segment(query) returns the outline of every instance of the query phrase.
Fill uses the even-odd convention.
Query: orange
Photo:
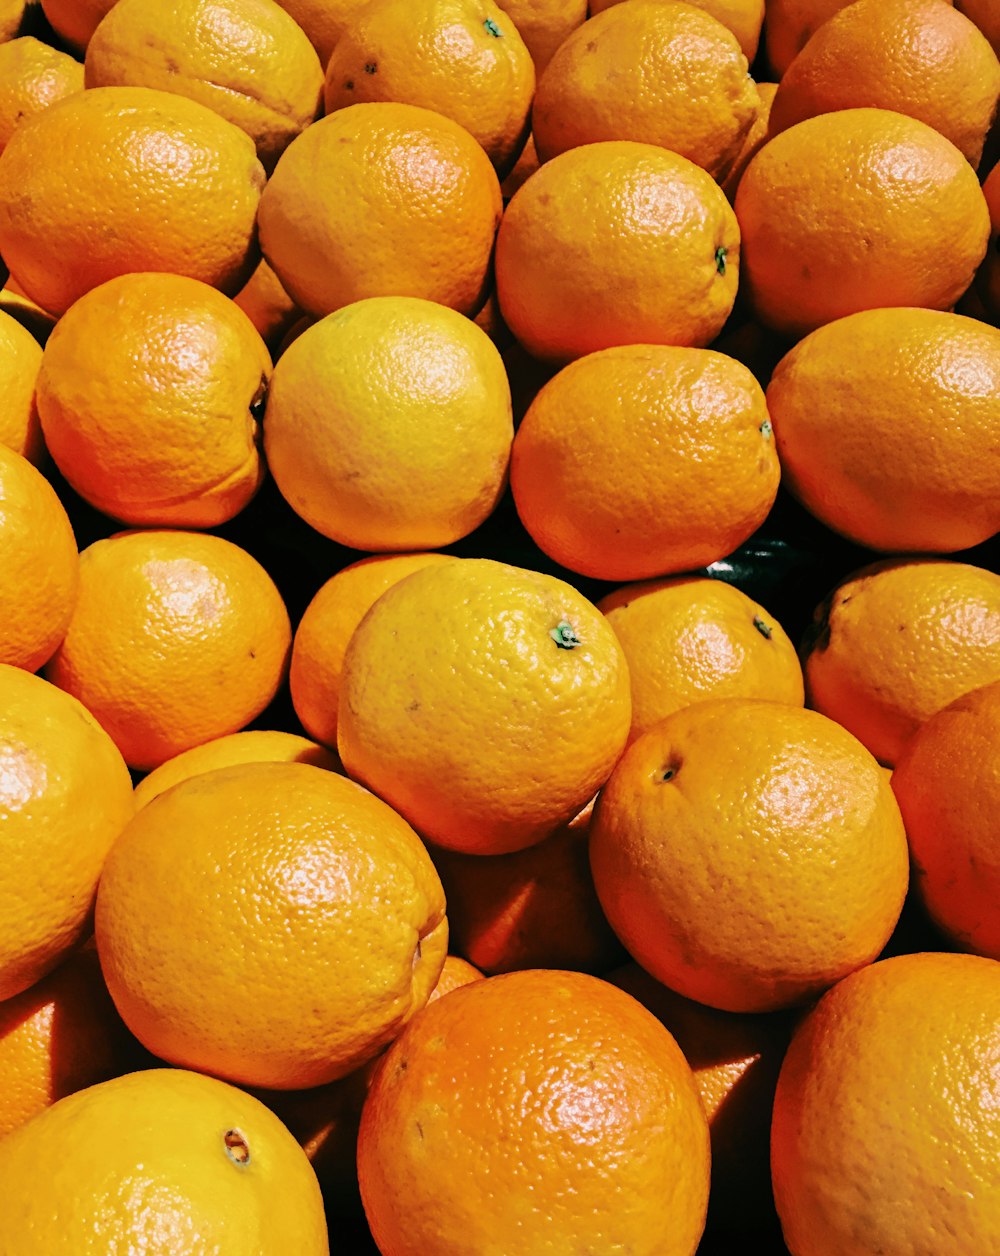
[[[308,605],[296,629],[291,656],[289,679],[292,700],[297,717],[309,735],[328,746],[336,746],[338,703],[344,656],[351,636],[365,614],[378,597],[395,583],[423,567],[448,560],[443,554],[410,554],[377,555],[346,566],[321,586]]]
[[[508,14],[513,21],[534,62],[536,73],[540,75],[556,50],[572,31],[585,21],[587,14],[587,0],[498,0],[499,7]]]
[[[479,142],[500,174],[506,173],[516,161],[527,135],[536,77],[532,58],[511,18],[492,0],[427,0],[416,9],[405,0],[372,0],[343,31],[327,64],[324,97],[327,114],[356,103],[376,101],[401,102],[434,110],[458,122]]]
[[[211,527],[231,519],[251,500],[265,473],[257,446],[271,364],[266,347],[246,315],[221,293],[198,280],[166,273],[124,274],[88,291],[62,316],[47,342],[37,385],[37,405],[46,444],[59,469],[76,492],[103,513],[130,524]]]
[[[597,602],[620,642],[628,663],[632,696],[632,740],[666,717],[690,703],[715,698],[762,698],[797,706],[803,704],[803,678],[795,647],[775,617],[734,586],[717,579],[680,577],[623,586]]]
[[[778,84],[762,82],[756,84],[760,106],[756,117],[745,135],[740,149],[721,185],[729,200],[733,201],[742,176],[751,159],[770,137],[770,114]]]
[[[916,306],[948,310],[968,287],[986,251],[990,217],[974,171],[956,147],[923,122],[885,109],[851,108],[810,118],[771,138],[745,169],[734,203],[743,242],[743,271],[749,300],[760,320],[789,336],[799,336],[838,318],[870,308]]]
[[[44,110],[56,101],[84,89],[83,67],[71,57],[31,36],[25,36],[0,43],[0,153],[6,145],[17,126],[26,118]]]
[[[75,53],[83,53],[96,27],[114,4],[114,0],[42,0],[41,7],[46,19],[62,43]]]
[[[294,324],[302,317],[302,311],[287,294],[271,267],[262,259],[244,286],[232,299],[245,312],[272,354]]]
[[[168,760],[146,776],[135,788],[135,801],[137,809],[146,805],[162,793],[183,781],[215,769],[243,764],[281,762],[304,763],[336,772],[339,766],[336,756],[315,742],[293,733],[278,731],[254,730],[235,733],[203,743]]]
[[[7,312],[0,310],[0,444],[36,463],[40,460],[44,449],[35,401],[35,386],[42,359],[41,347],[29,331]]]
[[[1000,320],[1000,162],[991,171],[983,183],[983,191],[987,201],[991,222],[991,237],[987,254],[977,278],[977,290],[989,315],[995,320]]]
[[[622,957],[622,948],[606,920],[596,896],[589,864],[589,826],[592,810],[589,804],[574,819],[528,849],[503,855],[487,856],[433,848],[430,852],[445,889],[452,947],[488,974],[538,968],[552,968],[604,974]]]
[[[411,297],[374,297],[342,308],[306,330],[283,354],[276,366],[268,400],[265,445],[269,467],[283,496],[297,513],[322,534],[350,547],[371,551],[428,549],[449,544],[469,534],[492,513],[505,488],[513,427],[510,393],[503,361],[487,334],[458,312],[432,301]]]
[[[67,634],[46,668],[47,678],[82,701],[113,738],[131,767],[149,770],[191,747],[240,729],[261,713],[276,693],[286,668],[291,636],[290,623],[282,599],[267,573],[247,552],[219,537],[176,531],[124,532],[95,542],[81,553],[79,596]]]
[[[341,35],[352,25],[368,0],[280,0],[281,6],[289,13],[310,39],[319,57],[322,67],[326,66],[333,48]]]
[[[614,634],[596,608],[572,587],[555,577],[486,559],[469,558],[425,567],[391,587],[375,602],[351,638],[343,661],[338,718],[338,747],[345,770],[387,800],[429,841],[469,853],[500,854],[529,847],[575,815],[606,780],[625,743],[631,715],[626,662]]]
[[[685,996],[728,1012],[760,1012],[805,1002],[877,956],[894,930],[908,886],[906,834],[886,775],[866,749],[842,727],[817,712],[757,699],[721,699],[695,703],[666,718],[629,746],[598,799],[591,828],[591,861],[597,892],[611,924],[634,959],[656,979]]]
[[[8,275],[7,282],[0,291],[0,311],[14,320],[30,334],[37,344],[43,347],[57,319],[45,311],[23,293],[16,281]],[[33,443],[37,445],[37,449],[32,451],[31,460],[37,462],[42,450],[41,433],[36,414],[32,413],[31,422]]]
[[[124,1021],[143,1044],[163,1060],[242,1083],[281,1089],[307,1089],[345,1076],[375,1056],[425,1004],[445,962],[448,930],[441,884],[417,836],[394,811],[365,790],[337,774],[300,763],[256,763],[217,769],[182,782],[145,805],[115,843],[102,875],[96,910],[96,938],[107,985]]]
[[[513,443],[510,484],[521,521],[542,550],[568,569],[603,580],[634,580],[699,568],[728,555],[762,524],[776,497],[780,472],[763,392],[748,368],[712,350],[656,345],[631,345],[601,350],[571,363],[544,386],[529,407]]]
[[[727,174],[760,108],[759,98],[744,55],[734,35],[700,7],[657,0],[630,0],[592,18],[568,37],[554,55],[538,85],[532,113],[532,127],[538,152],[543,162],[575,146],[606,140],[632,140],[661,145],[686,157],[720,180]]]
[[[127,1071],[130,1038],[114,1008],[102,978],[96,950],[89,944],[34,986],[0,1003],[0,1140],[62,1097]]]
[[[776,78],[781,78],[815,31],[834,15],[845,7],[852,0],[766,0],[766,24],[764,35],[768,62]]]
[[[30,23],[35,11],[34,0],[1,0],[0,5],[0,42],[10,41],[22,35]]]
[[[290,295],[305,310],[319,317],[367,296],[421,296],[472,315],[484,301],[493,242],[501,212],[500,186],[488,158],[468,132],[451,119],[418,106],[381,102],[350,106],[312,125],[290,145],[265,188],[259,215],[260,243],[267,260]]]
[[[956,8],[975,23],[989,41],[998,57],[1000,57],[1000,13],[992,0],[957,0]]]
[[[216,1079],[178,1070],[151,1069],[101,1083],[60,1101],[0,1143],[0,1172],[5,1184],[5,1207],[0,1218],[0,1249],[11,1251],[72,1251],[78,1256],[102,1256],[109,1252],[182,1251],[192,1256],[239,1250],[269,1256],[293,1251],[303,1256],[327,1256],[329,1249],[321,1195],[308,1160],[285,1126],[256,1099]]]
[[[764,0],[689,0],[692,4],[708,13],[735,35],[749,64],[753,63],[757,52],[765,10]],[[590,0],[589,8],[591,15],[596,15],[622,0]]]
[[[94,33],[86,49],[86,87],[130,86],[147,87],[180,94],[205,105],[251,136],[264,169],[270,170],[290,141],[316,118],[321,109],[322,71],[318,56],[301,27],[273,0],[157,0],[118,0]]]
[[[363,1111],[358,1146],[360,1193],[376,1244],[383,1256],[455,1256],[547,1251],[552,1254],[629,1252],[634,1256],[692,1256],[704,1226],[709,1170],[708,1132],[691,1071],[670,1033],[631,997],[594,977],[537,969],[473,983],[430,1006],[394,1043],[374,1080]],[[469,1163],[482,1167],[470,1177]]]
[[[529,353],[538,358],[562,362],[596,350],[624,344],[649,343],[705,347],[719,333],[732,308],[738,283],[740,234],[734,213],[713,178],[690,161],[657,146],[626,141],[610,141],[572,149],[548,162],[511,198],[497,237],[496,266],[497,291],[503,320]]]
[[[88,290],[122,273],[162,270],[187,275],[230,293],[238,291],[257,262],[254,222],[265,176],[249,137],[205,106],[177,95],[141,87],[98,87],[67,97],[20,125],[0,157],[0,252],[27,295],[47,310],[59,315]]]
[[[1000,94],[1000,65],[987,40],[969,20],[943,0],[857,0],[833,16],[814,35],[783,76],[772,111],[772,134],[811,116],[857,106],[878,106],[922,120],[954,143],[974,167],[978,165]]]
[[[781,1070],[775,1100],[771,1158],[776,1202],[788,1248],[802,1256],[842,1256],[846,1251],[947,1253],[951,1256],[973,1256],[997,1249],[1000,1239],[1000,1140],[994,1115],[1000,1098],[996,1061],[1000,1012],[1000,963],[978,957],[927,953],[889,958],[847,978],[825,996],[797,1030]]]
[[[917,309],[887,309],[860,313],[823,327],[796,345],[777,365],[766,393],[786,487],[823,523],[860,544],[876,550],[954,552],[989,539],[1000,526],[1000,469],[994,452],[1000,416],[1000,330],[960,315]]]
[[[87,934],[94,896],[107,851],[133,813],[132,786],[126,767],[113,743],[79,702],[30,672],[0,664],[0,824],[3,858],[0,880],[0,1001],[11,998],[46,976]]]
[[[65,509],[47,480],[25,459],[0,444],[0,662],[34,672],[51,657],[65,635],[73,613],[79,585],[79,564],[74,533]]]
[[[1000,678],[1000,575],[969,564],[927,559],[890,559],[864,567],[841,582],[818,608],[805,647],[805,672],[810,706],[836,720],[860,739],[881,762],[894,765],[909,737],[930,717],[964,693]]]
[[[428,999],[428,1004],[461,987],[484,978],[484,974],[466,961],[456,956],[448,955],[445,959],[441,974]]]

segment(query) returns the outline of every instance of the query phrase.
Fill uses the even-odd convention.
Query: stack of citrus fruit
[[[0,0],[0,1237],[9,1255],[606,1256],[985,1256],[1000,1249],[1000,131],[1000,23],[992,0],[310,0],[307,0]]]

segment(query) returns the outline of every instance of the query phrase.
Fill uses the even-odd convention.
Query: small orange
[[[691,1071],[674,1039],[648,1011],[624,992],[584,974],[537,970],[476,981],[430,1006],[395,1040],[374,1080],[362,1113],[357,1150],[361,1196],[375,1242],[383,1256],[457,1256],[461,1253],[628,1252],[635,1256],[692,1256],[704,1226],[709,1170],[708,1130]],[[481,1165],[481,1173],[469,1175],[469,1163]]]
[[[850,1251],[977,1256],[1000,1247],[1000,1145],[995,1116],[1000,1100],[1000,1080],[995,1066],[1000,1038],[1000,963],[979,957],[926,953],[891,957],[850,976],[828,993],[798,1027],[782,1066],[775,1097],[771,1158],[776,1203],[788,1249],[803,1256],[841,1256]]]
[[[995,320],[1000,320],[1000,161],[991,171],[983,183],[983,191],[986,198],[991,220],[991,235],[988,251],[977,277],[977,290],[989,315]]]
[[[32,334],[7,312],[0,310],[0,444],[36,463],[41,459],[44,449],[35,400],[35,386],[42,359],[42,349]]]
[[[428,999],[428,1003],[432,1002],[457,989],[476,981],[484,980],[484,974],[468,962],[456,956],[448,955],[445,959],[441,974]]]
[[[0,4],[0,42],[6,42],[23,35],[30,24],[35,8],[33,0],[3,0]]]
[[[611,141],[577,147],[547,162],[513,195],[497,236],[496,278],[501,314],[515,336],[533,357],[562,362],[602,348],[639,343],[705,346],[717,336],[732,309],[738,283],[740,235],[735,215],[715,181],[691,161],[657,146],[626,141]]]
[[[810,118],[771,138],[755,155],[743,174],[734,203],[743,242],[743,271],[750,303],[761,320],[785,334],[798,336],[840,317],[869,308],[916,306],[947,310],[969,286],[987,247],[989,214],[974,171],[953,144],[923,122],[886,109],[851,108]]]
[[[996,54],[1000,58],[1000,12],[992,0],[957,0],[956,6],[959,11],[972,20],[990,42]]]
[[[592,18],[572,33],[555,53],[538,85],[532,112],[532,127],[539,155],[543,161],[576,146],[607,140],[632,140],[659,145],[683,155],[720,180],[727,174],[758,112],[761,103],[736,36],[699,6],[658,0],[630,0]]]
[[[473,315],[486,297],[490,259],[502,205],[498,180],[484,151],[457,122],[419,106],[379,102],[353,105],[317,122],[296,138],[284,153],[261,198],[259,224],[261,249],[288,293],[306,311],[319,317],[365,297],[390,295],[423,297]]]
[[[448,930],[441,884],[417,836],[395,812],[364,789],[337,774],[299,763],[256,763],[223,768],[190,778],[146,804],[122,833],[106,861],[97,900],[95,936],[108,988],[127,1026],[147,1048],[168,1062],[251,1085],[283,1089],[304,1089],[342,1078],[374,1057],[425,1004],[445,962]]]
[[[734,201],[737,188],[744,172],[750,161],[771,136],[770,125],[770,113],[778,86],[776,83],[761,82],[756,85],[760,106],[755,119],[746,133],[741,147],[721,185],[730,202]]]
[[[333,48],[342,34],[352,25],[368,0],[279,0],[283,8],[289,13],[310,39],[319,57],[322,67],[326,66]]]
[[[753,63],[757,53],[765,11],[764,0],[688,0],[695,6],[704,10],[728,29],[735,35],[749,64]],[[589,10],[592,16],[604,11],[622,0],[590,0]]]
[[[80,700],[111,735],[130,766],[149,770],[187,749],[244,727],[268,705],[282,680],[290,647],[291,631],[287,611],[269,575],[248,553],[220,537],[176,531],[124,532],[93,543],[80,556],[80,592],[67,634],[45,670],[48,679]]]
[[[747,367],[712,350],[658,345],[629,345],[594,352],[568,365],[543,387],[529,407],[515,438],[511,461],[511,487],[520,520],[542,550],[568,569],[603,580],[635,580],[699,568],[730,554],[764,521],[776,497],[780,472],[763,391]]]
[[[45,311],[27,296],[13,278],[8,276],[7,282],[0,291],[0,312],[14,319],[43,348],[57,318]],[[37,441],[37,452],[33,452],[30,460],[37,462],[42,447],[40,427],[37,420],[37,415],[32,415],[32,439]]]
[[[42,0],[41,7],[46,19],[62,43],[77,53],[83,53],[96,27],[114,4],[114,0]]]
[[[903,825],[886,775],[862,744],[840,726],[817,712],[763,700],[723,699],[694,703],[663,720],[629,746],[598,798],[591,828],[591,861],[597,892],[610,922],[634,959],[659,981],[688,998],[732,1012],[769,1011],[807,1001],[878,955],[894,929],[907,891],[908,857]]]
[[[303,312],[285,291],[273,270],[262,258],[248,281],[233,298],[235,304],[239,306],[249,318],[272,354],[295,323],[302,318]]]
[[[766,0],[766,23],[764,34],[768,62],[776,77],[780,79],[814,32],[835,14],[844,8],[852,0]]]
[[[734,697],[767,699],[797,706],[803,703],[803,678],[795,647],[773,615],[734,586],[713,578],[682,577],[622,586],[596,604],[610,622],[628,661],[632,698],[632,740],[675,711],[699,700]]]
[[[84,89],[83,66],[68,55],[31,36],[24,36],[0,44],[0,153],[6,145],[17,126],[26,118],[44,110],[56,101]]]
[[[540,75],[557,49],[573,30],[583,23],[587,16],[587,0],[498,0],[499,7],[508,14],[513,21],[534,62],[536,74]]]

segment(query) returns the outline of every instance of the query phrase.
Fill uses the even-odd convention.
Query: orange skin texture
[[[761,700],[721,699],[693,704],[668,717],[628,747],[598,799],[591,828],[591,863],[598,895],[610,922],[634,959],[656,979],[688,998],[731,1012],[771,1011],[805,1002],[878,955],[894,929],[907,891],[908,857],[903,825],[887,777],[867,750],[847,731],[817,712]]]
[[[0,663],[0,823],[3,835],[3,871],[0,880],[0,1002],[14,997],[45,977],[87,934],[97,883],[109,848],[134,812],[131,781],[120,753],[90,714],[74,699],[27,671]]]
[[[498,0],[499,7],[507,13],[513,21],[534,62],[536,74],[540,75],[557,49],[573,30],[580,26],[587,18],[587,0]]]
[[[766,392],[785,485],[824,524],[861,545],[884,551],[949,553],[989,540],[1000,526],[1000,466],[996,457],[996,434],[1000,420],[1000,330],[961,315],[911,308],[866,311],[823,327],[794,346],[776,367]]]
[[[748,64],[752,64],[757,52],[765,11],[764,0],[690,0],[690,3],[703,10],[722,24],[735,35],[747,60]],[[590,0],[589,11],[592,17],[617,4],[623,0]]]
[[[773,135],[809,117],[846,108],[873,106],[896,111],[923,121],[955,144],[975,169],[978,165],[1000,95],[1000,63],[987,40],[972,23],[945,0],[857,0],[831,18],[817,31],[783,76],[770,118]]]
[[[303,317],[303,312],[285,291],[271,267],[262,258],[247,282],[233,298],[234,303],[246,314],[272,354],[294,324]]]
[[[842,1256],[849,1252],[933,1252],[946,1250],[954,1256],[972,1256],[997,1249],[1000,1237],[1000,1135],[995,1118],[1000,1086],[995,1065],[1000,1039],[1000,966],[994,960],[962,955],[923,953],[891,957],[849,977],[828,993],[798,1027],[782,1067],[775,1097],[771,1157],[776,1203],[787,1245],[801,1256]]]
[[[1000,162],[991,171],[983,183],[983,192],[986,198],[991,220],[991,237],[986,257],[977,275],[977,292],[982,301],[988,316],[995,321],[1000,320]]]
[[[738,186],[746,167],[759,149],[771,138],[770,115],[778,84],[762,82],[756,85],[760,105],[756,116],[744,137],[742,145],[721,185],[731,204],[734,200]]]
[[[973,21],[990,42],[996,54],[1000,58],[1000,12],[991,0],[958,0],[957,9]]]
[[[154,1068],[112,1079],[67,1097],[0,1142],[0,1167],[5,1187],[5,1207],[0,1218],[0,1248],[7,1251],[71,1251],[78,1256],[106,1256],[110,1252],[183,1252],[188,1256],[214,1256],[227,1250],[274,1256],[293,1251],[302,1256],[328,1256],[329,1247],[321,1194],[307,1158],[285,1126],[259,1100],[214,1078],[182,1070]]]
[[[344,656],[351,636],[373,603],[395,583],[423,567],[447,560],[446,556],[433,553],[376,555],[344,567],[319,589],[307,607],[296,629],[292,648],[289,677],[292,701],[297,717],[309,735],[328,746],[336,746],[338,704]]]
[[[568,569],[604,580],[636,580],[696,569],[729,554],[763,523],[777,495],[780,471],[763,391],[747,367],[711,350],[658,345],[634,345],[604,349],[569,364],[544,386],[530,406],[515,436],[511,460],[511,488],[521,521],[543,551]]]
[[[0,444],[37,464],[43,455],[44,448],[35,400],[35,386],[42,359],[41,347],[29,331],[8,312],[0,309]]]
[[[480,144],[501,176],[513,166],[525,142],[535,86],[534,61],[513,22],[493,0],[430,0],[417,8],[402,0],[372,0],[339,38],[327,65],[324,95],[326,114],[359,102],[396,101],[429,108],[460,123]]]
[[[228,298],[204,283],[178,275],[148,273],[122,275],[87,292],[62,316],[47,342],[37,384],[37,405],[47,448],[71,487],[101,512],[131,525],[209,527],[231,520],[254,496],[266,472],[259,453],[259,417],[272,365],[266,346],[245,314]]]
[[[350,106],[312,125],[289,145],[262,196],[258,223],[262,251],[290,296],[305,310],[319,317],[365,297],[392,295],[422,297],[472,315],[485,300],[491,254],[502,207],[499,183],[487,156],[467,131],[449,118],[414,105],[378,102]]]
[[[130,766],[148,771],[191,747],[241,729],[266,708],[284,677],[291,641],[291,628],[286,609],[270,577],[251,555],[219,537],[174,531],[123,532],[90,545],[80,557],[80,591],[68,631],[46,668],[46,678],[81,700],[113,738]]]
[[[523,851],[493,856],[466,854],[433,847],[430,852],[442,881],[448,903],[451,944],[488,975],[525,969],[546,968],[589,972],[601,976],[623,957],[622,948],[604,916],[593,885],[589,861],[589,824],[593,806],[589,805],[576,817],[540,842]]]
[[[416,834],[391,808],[343,776],[301,763],[258,763],[222,768],[188,779],[144,806],[113,847],[102,876],[96,911],[97,944],[108,988],[126,1024],[147,1049],[166,1061],[248,1085],[300,1090],[338,1080],[375,1057],[426,1002],[445,962],[448,930],[440,881]]]
[[[864,309],[906,305],[948,310],[967,289],[986,251],[990,216],[973,169],[954,145],[923,122],[885,109],[851,108],[806,119],[766,142],[746,168],[734,201],[743,241],[743,272],[751,305],[762,322],[787,335],[800,336],[824,324]]]
[[[74,52],[83,53],[93,33],[98,25],[114,4],[114,0],[43,0],[41,7],[46,19],[63,42]]]
[[[579,145],[610,140],[630,140],[661,145],[688,158],[719,180],[727,174],[759,110],[760,101],[736,36],[702,9],[690,4],[663,4],[661,0],[633,0],[592,18],[570,35],[554,55],[539,83],[532,111],[532,128],[542,162]]]
[[[394,1043],[374,1081],[362,1114],[357,1151],[362,1202],[382,1256],[466,1256],[497,1256],[519,1250],[543,1256],[569,1256],[573,1253],[627,1251],[637,1256],[693,1256],[704,1225],[709,1165],[708,1129],[691,1072],[678,1046],[659,1022],[631,997],[592,976],[538,969],[477,981],[430,1006]],[[481,1179],[469,1180],[469,1161],[485,1167]]]
[[[65,509],[47,480],[27,460],[0,444],[0,621],[4,625],[0,640],[0,662],[36,672],[56,650],[68,629],[78,592],[79,564],[74,534]]]
[[[613,632],[593,605],[569,585],[552,576],[485,559],[463,559],[423,568],[386,591],[373,605],[353,635],[344,658],[338,717],[338,749],[346,772],[382,796],[433,843],[469,853],[501,854],[529,847],[575,816],[606,780],[625,743],[631,716],[627,665]]]
[[[533,357],[561,363],[599,349],[626,344],[673,344],[702,347],[715,338],[732,310],[738,283],[740,235],[735,215],[714,180],[691,161],[657,146],[622,140],[583,145],[550,160],[511,198],[497,236],[496,283],[502,316],[515,336]]]
[[[465,960],[457,956],[447,955],[440,976],[429,997],[428,1004],[472,982],[484,979],[484,974]]]
[[[722,581],[707,578],[681,577],[623,586],[598,602],[619,640],[628,662],[632,696],[631,742],[667,716],[693,702],[717,698],[761,698],[801,706],[804,700],[802,671],[793,643],[772,615],[738,589]]]
[[[968,564],[927,559],[891,559],[864,567],[841,583],[817,609],[804,653],[809,705],[845,726],[884,764],[894,765],[911,735],[929,718],[963,694],[1000,678],[1000,575]]]
[[[23,119],[42,111],[55,102],[84,88],[83,67],[71,57],[31,36],[25,36],[0,44],[0,153],[6,145],[14,131]]]
[[[1000,743],[1000,680],[963,695],[926,721],[904,747],[891,781],[906,826],[920,899],[937,927],[960,949],[1000,960],[1000,925],[995,906],[1000,888],[1000,838],[995,820],[1000,806],[1000,765],[996,749]]]

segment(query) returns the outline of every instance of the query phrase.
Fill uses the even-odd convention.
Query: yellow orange
[[[83,66],[67,54],[31,36],[23,36],[0,44],[0,153],[16,128],[24,119],[44,110],[56,101],[84,89]]]
[[[0,444],[36,463],[40,460],[44,449],[35,400],[35,386],[42,359],[41,347],[29,331],[8,312],[0,309]]]

